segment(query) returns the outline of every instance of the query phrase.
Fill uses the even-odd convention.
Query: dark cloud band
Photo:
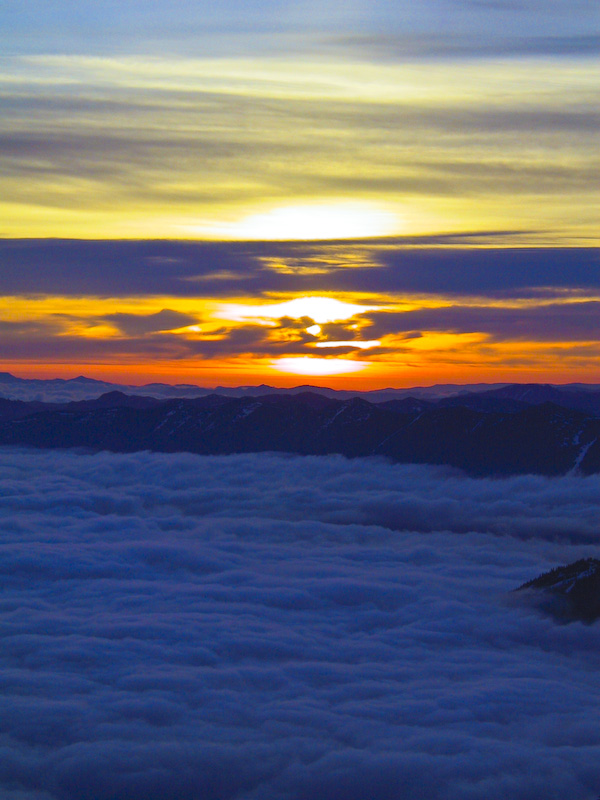
[[[152,241],[0,240],[0,292],[5,295],[40,294],[110,297],[157,296],[201,297],[262,296],[274,293],[358,292],[383,295],[426,294],[489,297],[518,297],[563,295],[565,291],[594,292],[600,289],[600,251],[596,248],[506,248],[455,246],[461,242],[466,246],[470,237],[449,237],[454,247],[442,247],[450,242],[442,237],[423,237],[419,239],[320,243],[251,243]],[[275,259],[289,264],[284,272],[272,263]],[[355,266],[357,254],[364,266]],[[482,240],[482,234],[472,235]]]

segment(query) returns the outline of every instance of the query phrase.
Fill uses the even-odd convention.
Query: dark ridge
[[[53,448],[75,447],[120,452],[143,450],[213,454],[272,451],[306,455],[340,454],[349,457],[382,456],[396,462],[455,466],[473,475],[504,475],[530,473],[561,476],[569,472],[600,473],[600,419],[550,403],[504,413],[461,406],[442,406],[411,399],[407,403],[373,404],[357,396],[343,401],[311,392],[240,397],[210,394],[192,399],[156,399],[110,392],[94,400],[59,404],[0,402],[0,444]]]
[[[556,386],[544,384],[511,384],[511,385],[479,393],[471,398],[485,404],[498,403],[502,402],[515,404],[515,411],[519,405],[538,405],[548,402],[585,413],[600,416],[600,392],[596,387],[578,388],[571,386]],[[465,401],[466,397],[460,397],[452,400]]]
[[[128,395],[118,390],[107,392],[92,400],[72,401],[63,405],[64,408],[70,410],[87,410],[105,408],[113,408],[122,407],[142,409],[153,407],[166,401],[155,398],[136,395]]]
[[[20,419],[29,416],[38,411],[46,409],[49,405],[36,401],[27,402],[19,400],[11,400],[0,397],[0,421]]]
[[[577,620],[587,623],[592,623],[600,617],[600,560],[593,558],[579,560],[568,565],[555,568],[526,583],[515,591],[532,590],[540,593],[538,605],[545,611],[551,614],[561,621],[569,622]]]

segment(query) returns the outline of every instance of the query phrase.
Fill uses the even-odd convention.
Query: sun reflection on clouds
[[[335,298],[322,296],[305,296],[278,303],[257,305],[243,304],[224,304],[218,313],[218,317],[238,321],[270,321],[286,317],[296,319],[309,318],[318,325],[325,323],[336,322],[349,319],[357,315],[380,307],[363,305],[342,301]]]

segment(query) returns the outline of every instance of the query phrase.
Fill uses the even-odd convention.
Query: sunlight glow
[[[281,358],[272,362],[272,367],[282,372],[297,374],[321,376],[343,374],[357,372],[368,366],[368,362],[346,360],[337,358],[337,359],[316,358],[308,357],[290,357],[286,358]]]
[[[400,224],[395,214],[371,203],[363,202],[339,201],[280,207],[261,213],[252,215],[231,226],[230,235],[240,239],[263,240],[307,240],[350,239],[385,236],[399,233]]]

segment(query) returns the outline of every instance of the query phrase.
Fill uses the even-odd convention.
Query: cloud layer
[[[195,800],[205,798],[256,800],[438,798],[484,800],[598,796],[597,670],[600,665],[598,626],[560,626],[510,598],[510,590],[541,571],[584,555],[598,556],[599,478],[471,480],[451,471],[336,458],[290,458],[268,455],[227,457],[40,453],[0,451],[2,607],[0,785],[8,800]]]

